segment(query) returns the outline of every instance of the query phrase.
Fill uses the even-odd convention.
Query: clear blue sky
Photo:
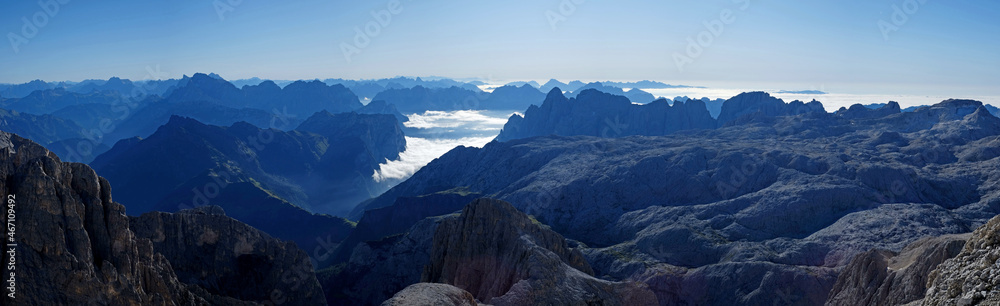
[[[560,14],[560,5],[573,0],[471,1],[402,0],[400,12],[348,63],[341,49],[341,43],[353,44],[354,29],[374,20],[370,11],[385,9],[388,1],[288,1],[232,0],[236,4],[221,20],[212,0],[69,1],[15,54],[8,35],[22,35],[23,17],[31,18],[43,9],[33,1],[5,1],[0,10],[0,29],[6,38],[0,46],[0,82],[23,82],[34,79],[57,81],[117,76],[134,79],[148,78],[147,67],[160,67],[161,77],[178,77],[196,72],[216,72],[228,79],[256,77],[277,79],[348,78],[374,78],[404,76],[490,77],[497,81],[537,79],[628,80],[652,79],[670,83],[747,88],[825,89],[851,93],[1000,95],[1000,1],[924,1],[917,10],[885,38],[879,28],[879,19],[892,24],[893,5],[903,7],[905,0],[784,1],[752,0],[746,10],[733,1],[584,1],[553,28],[546,13]],[[694,60],[678,70],[674,54],[684,55],[689,39],[706,30],[702,22],[715,20],[728,8],[735,18]]]

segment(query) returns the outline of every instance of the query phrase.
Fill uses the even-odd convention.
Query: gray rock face
[[[151,212],[138,217],[131,217],[130,227],[137,237],[152,240],[153,250],[161,254],[171,263],[178,278],[188,284],[199,286],[212,294],[231,297],[239,300],[278,304],[289,303],[297,305],[324,305],[326,301],[308,255],[293,243],[281,241],[234,219],[227,217],[219,206],[205,206],[175,213]]]
[[[901,305],[922,299],[926,290],[927,276],[942,262],[957,255],[962,249],[970,234],[934,236],[918,240],[908,245],[898,253],[887,250],[872,250],[856,255],[840,274],[836,282],[825,305]]]
[[[375,241],[367,241],[356,244],[348,261],[330,269],[319,272],[319,277],[327,296],[327,300],[330,305],[377,305],[389,298],[395,293],[410,285],[420,282],[424,266],[429,263],[434,234],[443,217],[432,217],[419,221],[403,234],[391,236]]]
[[[718,126],[723,126],[743,116],[754,114],[758,114],[766,116],[782,116],[797,115],[806,113],[825,112],[821,103],[814,101],[807,103],[796,101],[787,104],[780,99],[771,96],[765,92],[749,92],[742,93],[725,101],[718,117]]]
[[[853,120],[856,119],[865,119],[886,117],[887,116],[900,113],[901,111],[899,104],[891,100],[890,102],[876,109],[868,108],[861,104],[855,104],[848,108],[843,107],[835,113],[835,114],[844,118]]]
[[[391,206],[365,211],[352,232],[337,246],[333,256],[333,263],[339,263],[345,261],[355,249],[358,243],[368,241],[377,241],[387,237],[405,233],[416,223],[428,217],[443,215],[459,211],[467,204],[481,195],[457,189],[444,191],[418,197],[405,197],[397,198]]]
[[[689,131],[663,136],[610,138],[549,136],[490,143],[481,149],[457,147],[359,210],[390,206],[396,198],[423,195],[458,187],[509,202],[566,237],[587,244],[581,250],[599,277],[617,280],[636,280],[646,282],[661,300],[715,305],[770,303],[781,293],[785,296],[778,304],[823,304],[840,271],[857,254],[876,248],[897,252],[921,237],[963,233],[1000,212],[1000,175],[1000,159],[989,157],[989,150],[976,151],[975,146],[989,144],[1000,134],[997,120],[971,102],[946,101],[934,106],[883,117],[852,120],[830,114],[810,112],[794,116],[758,116],[751,112],[729,126],[711,130]],[[711,292],[726,292],[726,297],[714,297]]]
[[[170,265],[163,256],[153,251],[152,245],[148,240],[136,238],[130,230],[124,207],[112,201],[109,183],[84,164],[61,162],[57,156],[37,144],[16,135],[0,132],[0,188],[5,196],[14,195],[16,254],[16,297],[12,300],[4,296],[4,304],[37,305],[69,305],[92,304],[118,305],[161,304],[204,304],[213,297],[188,290],[185,285],[177,280]],[[7,263],[10,255],[5,251],[2,262]],[[232,300],[220,299],[221,304],[238,302]],[[5,212],[4,223],[8,221]]]
[[[425,283],[418,283],[409,286],[381,304],[383,306],[475,306],[480,305],[470,293],[461,289],[447,284]]]
[[[930,275],[927,283],[928,289],[922,305],[1000,305],[1000,248],[1000,217],[995,217],[987,223],[974,231],[959,254],[939,265]]]
[[[435,234],[430,264],[425,268],[422,280],[432,282],[441,282],[465,289],[484,302],[497,305],[517,305],[540,304],[557,305],[584,304],[647,305],[656,304],[656,298],[643,286],[632,283],[616,283],[593,278],[591,269],[578,250],[570,248],[562,237],[505,202],[488,199],[479,199],[466,206],[460,216],[444,219]]]

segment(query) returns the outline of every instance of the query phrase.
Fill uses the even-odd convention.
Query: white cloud
[[[427,111],[422,114],[412,114],[408,115],[409,121],[404,123],[404,126],[411,128],[425,129],[444,128],[455,128],[479,130],[494,130],[499,131],[506,122],[508,117],[491,116],[481,111],[467,110],[461,110],[457,111]]]
[[[379,182],[391,180],[396,180],[401,181],[409,177],[425,165],[456,147],[461,145],[473,147],[481,147],[490,142],[495,136],[487,137],[470,137],[455,139],[429,139],[413,137],[406,137],[407,145],[406,150],[400,154],[400,159],[387,162],[379,165],[380,168],[373,173],[373,179]]]

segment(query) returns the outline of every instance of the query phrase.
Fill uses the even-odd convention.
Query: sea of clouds
[[[422,167],[451,150],[459,146],[474,147],[482,147],[494,139],[499,133],[513,111],[488,111],[461,110],[457,111],[429,111],[419,114],[408,114],[409,121],[404,123],[404,133],[411,136],[405,137],[407,143],[405,151],[400,154],[400,158],[396,160],[389,160],[379,165],[379,169],[373,173],[372,177],[377,181],[384,182],[398,183],[410,177]]]

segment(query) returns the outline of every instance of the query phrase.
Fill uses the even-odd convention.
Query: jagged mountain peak
[[[546,100],[548,100],[551,98],[561,97],[565,100],[565,95],[564,97],[563,92],[559,87],[555,87],[550,90],[549,91],[546,96]]]

